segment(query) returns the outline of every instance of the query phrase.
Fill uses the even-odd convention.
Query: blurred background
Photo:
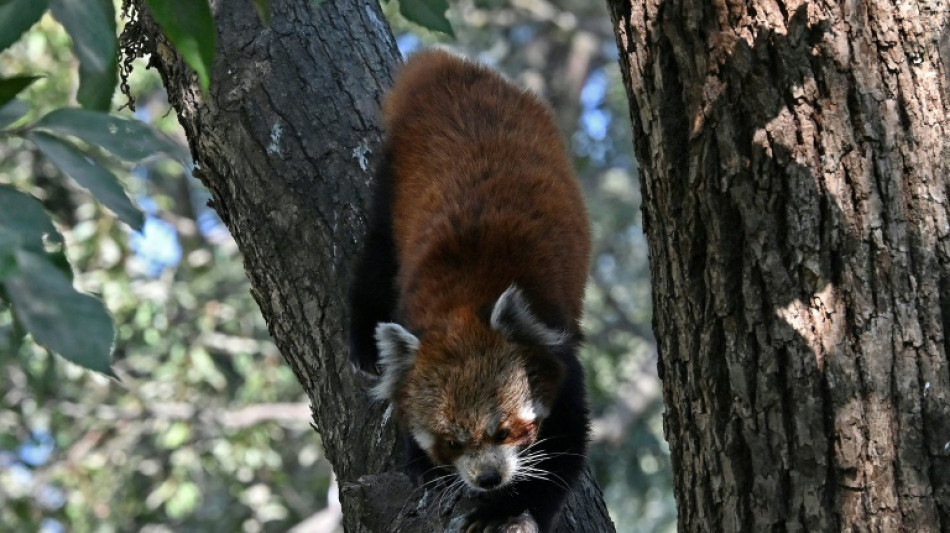
[[[0,181],[36,195],[53,215],[65,237],[79,288],[102,296],[118,327],[114,366],[119,382],[85,371],[23,339],[0,301],[0,531],[89,532],[136,531],[341,532],[333,471],[322,453],[319,435],[310,428],[308,399],[271,341],[250,291],[237,248],[220,220],[206,207],[207,191],[180,166],[165,159],[116,170],[148,215],[142,232],[131,231],[17,137],[0,137]],[[458,0],[448,12],[456,38],[428,32],[402,19],[395,3],[383,4],[403,54],[438,43],[493,66],[549,100],[574,156],[591,215],[595,241],[584,326],[588,341],[583,351],[594,417],[591,463],[619,532],[675,531],[675,515],[668,450],[662,435],[662,396],[656,374],[656,349],[652,335],[647,249],[640,221],[640,196],[626,99],[619,74],[612,28],[603,3],[584,0]],[[33,118],[73,101],[77,68],[68,35],[49,15],[0,57],[0,71],[46,74],[23,94]],[[185,143],[156,73],[138,63],[129,84],[137,100],[135,115]],[[127,103],[117,91],[113,109]]]

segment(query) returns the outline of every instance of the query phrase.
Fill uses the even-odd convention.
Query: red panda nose
[[[494,470],[490,470],[479,475],[476,479],[476,484],[481,488],[488,490],[494,489],[501,484],[501,477],[498,471]]]

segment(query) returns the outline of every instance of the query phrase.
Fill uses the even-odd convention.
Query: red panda
[[[430,480],[451,471],[480,501],[463,530],[520,531],[551,531],[570,486],[584,466],[589,420],[582,369],[577,358],[583,297],[589,265],[590,239],[586,209],[567,152],[549,110],[533,95],[513,85],[491,69],[441,51],[431,50],[414,54],[400,70],[382,108],[386,138],[364,250],[351,286],[350,355],[355,366],[380,375],[373,396],[391,402],[406,442],[408,472],[417,480]]]

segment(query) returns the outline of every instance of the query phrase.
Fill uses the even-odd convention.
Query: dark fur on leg
[[[396,299],[395,277],[398,269],[392,233],[392,205],[391,161],[387,150],[379,163],[376,173],[376,180],[368,230],[364,240],[363,249],[350,285],[349,296],[350,300],[349,353],[351,363],[358,369],[375,375],[379,373],[377,368],[378,352],[374,336],[374,331],[378,323],[392,321]]]

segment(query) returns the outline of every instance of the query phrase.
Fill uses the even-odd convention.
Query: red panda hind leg
[[[393,239],[391,210],[392,196],[391,159],[387,149],[378,163],[373,201],[361,256],[358,260],[349,288],[350,315],[348,333],[349,359],[354,370],[375,374],[379,374],[378,361],[379,357],[374,336],[378,323],[392,321],[396,302],[395,278],[397,273],[396,251]]]

